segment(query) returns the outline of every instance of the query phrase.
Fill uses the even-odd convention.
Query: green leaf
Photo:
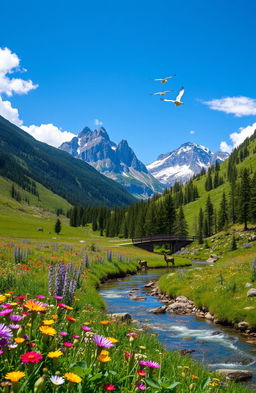
[[[148,385],[154,388],[159,388],[161,387],[159,383],[154,381],[155,380],[149,379],[151,378],[146,378],[146,380],[145,380]]]
[[[165,388],[169,389],[167,390],[172,390],[176,388],[176,386],[177,386],[181,383],[179,382],[175,382]]]
[[[90,382],[101,379],[103,376],[103,374],[102,373],[98,373],[96,374],[90,378]]]

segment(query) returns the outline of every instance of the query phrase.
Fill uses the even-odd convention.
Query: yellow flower
[[[146,346],[139,346],[140,349],[145,350],[146,348]]]
[[[82,380],[82,378],[76,374],[69,372],[67,373],[65,373],[64,377],[69,381],[75,383],[80,383]]]
[[[51,352],[50,351],[47,355],[48,357],[53,358],[58,358],[63,355],[63,354],[64,353],[59,350]]]
[[[109,355],[109,352],[105,350],[102,350],[99,356],[98,355],[98,360],[103,363],[105,363],[111,361],[111,358],[107,355]]]
[[[10,372],[6,374],[5,379],[7,379],[11,381],[12,382],[17,382],[26,375],[24,374],[26,373],[19,371],[13,371],[15,372]]]
[[[0,295],[0,302],[2,302],[0,303],[5,302],[6,298],[6,296],[2,295]]]
[[[118,340],[112,337],[106,337],[107,339],[113,343],[117,343],[118,341]]]
[[[46,325],[51,325],[55,323],[56,322],[52,319],[53,320],[43,320],[43,324]]]
[[[10,293],[5,293],[4,295],[8,297],[12,296],[11,295]]]
[[[45,311],[45,306],[42,305],[44,304],[38,301],[30,300],[28,300],[24,305],[24,307],[28,308],[31,311],[39,312],[41,311]]]
[[[18,304],[15,302],[10,303],[11,306],[16,306]]]
[[[42,326],[38,329],[42,332],[41,333],[49,336],[53,336],[57,333],[55,329],[51,327],[47,326]]]
[[[24,342],[25,340],[25,339],[21,337],[18,337],[14,339],[17,344],[20,344]]]
[[[191,378],[194,379],[199,379],[199,377],[195,375],[192,375]]]
[[[73,307],[66,305],[66,309],[69,310],[73,310]]]

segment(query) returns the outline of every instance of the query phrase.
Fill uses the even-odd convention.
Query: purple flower
[[[137,382],[136,385],[136,387],[140,390],[146,390],[146,386],[141,382]]]
[[[9,324],[10,329],[14,330],[18,330],[20,327],[20,325],[18,324]]]
[[[66,332],[62,331],[58,333],[62,336],[66,336],[69,334]]]
[[[2,311],[0,311],[0,316],[5,316],[11,314],[13,310],[8,308],[6,309],[5,309]]]
[[[160,366],[157,362],[151,361],[146,361],[146,366],[150,368],[159,368]]]
[[[12,337],[12,333],[10,329],[11,328],[9,328],[4,324],[0,324],[0,337],[7,338],[8,338]]]
[[[144,360],[140,361],[139,360],[139,365],[143,367],[144,365],[144,367],[147,366],[147,361],[142,361]]]
[[[81,326],[83,330],[87,332],[91,331],[91,328],[85,325],[83,325]]]
[[[1,338],[3,339],[0,339],[0,347],[4,347],[8,345],[9,344],[9,340],[5,338]]]
[[[23,316],[19,315],[18,315],[13,314],[9,316],[12,321],[14,322],[18,322],[22,320],[23,318]]]
[[[113,347],[113,343],[109,340],[103,336],[99,335],[95,335],[93,338],[93,339],[97,346],[101,347],[102,348],[109,348]]]
[[[4,352],[1,348],[0,350],[0,354],[1,356]]]

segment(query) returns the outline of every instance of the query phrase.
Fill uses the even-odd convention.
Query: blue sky
[[[256,120],[255,66],[256,55],[255,44],[256,40],[255,25],[256,4],[254,0],[244,2],[235,0],[207,2],[199,0],[167,1],[134,0],[124,1],[51,1],[37,2],[29,0],[22,2],[14,0],[11,8],[7,1],[1,4],[0,45],[2,57],[8,64],[4,69],[0,54],[0,113],[14,121],[32,134],[51,143],[60,129],[76,134],[86,125],[94,128],[96,119],[103,123],[113,141],[118,142],[125,138],[142,161],[148,163],[156,159],[158,155],[174,149],[186,141],[200,143],[215,151],[219,149],[220,142],[225,141],[229,146],[222,145],[222,149],[230,149],[251,132]],[[169,96],[173,98],[181,86],[185,86],[184,105],[176,108],[172,103],[161,102],[159,98],[148,94],[160,90],[164,87],[176,89]],[[174,74],[178,75],[164,86],[152,79]],[[7,59],[16,54],[20,64],[12,69]],[[11,82],[12,78],[34,81],[31,85],[16,83]],[[11,53],[3,52],[4,48],[8,48]],[[236,132],[231,141],[228,136]],[[28,72],[21,72],[23,66]]]

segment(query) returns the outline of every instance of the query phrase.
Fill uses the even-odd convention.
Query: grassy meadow
[[[0,300],[1,304],[0,319],[1,327],[0,332],[2,343],[0,359],[1,368],[0,392],[38,393],[43,392],[84,392],[91,393],[111,391],[131,393],[145,390],[151,393],[162,392],[195,392],[199,393],[210,392],[245,393],[248,389],[240,385],[228,384],[220,377],[207,371],[188,357],[180,357],[176,352],[167,352],[159,343],[155,335],[151,335],[131,324],[108,318],[105,314],[105,305],[97,290],[101,282],[110,277],[119,277],[129,273],[136,273],[138,266],[137,259],[146,259],[151,267],[166,266],[163,257],[132,246],[128,240],[105,238],[87,228],[70,228],[66,218],[61,215],[62,229],[60,236],[53,231],[56,215],[33,206],[21,207],[14,200],[13,205],[5,206],[1,203],[0,226],[0,269],[1,279]],[[50,287],[49,272],[53,269],[55,273],[64,266],[69,267],[70,263],[79,270],[82,265],[73,301],[55,297],[58,289]],[[175,264],[191,263],[185,256],[176,256]],[[36,230],[42,226],[43,232]],[[20,209],[29,209],[26,213]],[[55,276],[55,287],[58,280]]]

